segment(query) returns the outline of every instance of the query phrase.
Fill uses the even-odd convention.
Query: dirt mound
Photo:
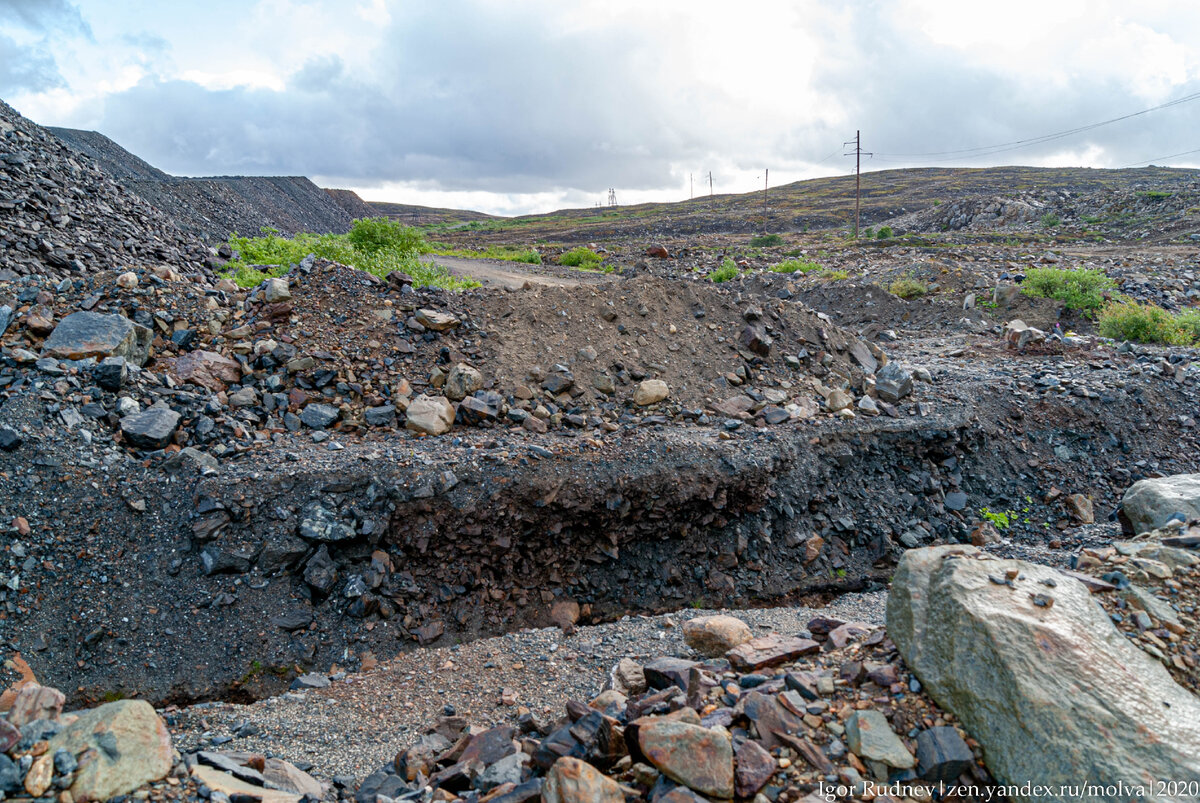
[[[74,149],[93,158],[128,189],[140,196],[175,221],[179,228],[213,243],[223,241],[232,233],[256,235],[264,228],[273,228],[288,235],[303,231],[320,233],[348,231],[352,219],[370,208],[352,193],[340,198],[323,191],[303,176],[280,177],[252,176],[185,178],[171,176],[155,168],[100,133],[56,127],[53,133]],[[347,211],[346,206],[354,206],[358,213]]]
[[[207,255],[201,245],[181,231],[171,219],[114,180],[93,157],[69,147],[0,100],[0,272],[60,277],[131,265],[167,263],[188,271],[198,270]]]

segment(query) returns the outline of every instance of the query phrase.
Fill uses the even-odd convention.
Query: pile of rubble
[[[30,275],[43,279],[79,276],[131,265],[157,266],[164,263],[184,272],[200,272],[209,254],[201,244],[182,233],[173,221],[115,181],[95,161],[74,150],[0,101],[0,280]]]

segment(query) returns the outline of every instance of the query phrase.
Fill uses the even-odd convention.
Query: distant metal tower
[[[617,206],[616,196],[615,192],[615,188],[610,188],[608,192],[608,204],[611,208]]]

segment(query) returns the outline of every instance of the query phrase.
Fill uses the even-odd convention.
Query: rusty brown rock
[[[18,728],[38,719],[57,720],[60,716],[66,695],[56,689],[32,683],[24,686],[18,691],[9,715],[9,723]]]
[[[639,726],[637,733],[638,744],[643,755],[667,777],[700,793],[724,799],[732,798],[734,793],[734,776],[732,744],[727,733],[681,722],[660,719]]]
[[[575,758],[565,756],[558,759],[547,774],[542,791],[542,800],[546,803],[624,803],[624,796],[618,784],[587,763]]]
[[[237,362],[216,352],[200,350],[182,355],[175,360],[175,372],[180,380],[204,387],[215,392],[225,390],[228,384],[237,383],[241,378],[241,368]]]
[[[818,643],[810,639],[787,637],[776,634],[751,639],[729,651],[727,657],[734,668],[742,672],[752,672],[767,667],[778,665],[818,651],[821,647]]]

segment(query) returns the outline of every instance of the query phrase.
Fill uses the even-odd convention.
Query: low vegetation
[[[879,240],[889,239],[895,235],[891,227],[886,225],[880,227],[874,237]]]
[[[732,259],[727,257],[718,268],[708,274],[709,278],[716,283],[725,282],[737,277],[740,273],[739,269]]]
[[[603,256],[586,247],[577,247],[559,256],[559,263],[564,266],[573,267],[584,270],[602,270]]]
[[[1098,318],[1098,328],[1101,335],[1116,340],[1182,346],[1194,344],[1200,336],[1200,311],[1191,310],[1175,315],[1158,306],[1129,299],[1124,299],[1105,305]]]
[[[1053,228],[1059,226],[1061,223],[1061,219],[1056,213],[1048,212],[1041,219],[1041,223],[1044,228]]]
[[[411,276],[417,286],[433,286],[456,290],[479,286],[473,279],[453,276],[444,266],[420,261],[419,256],[430,249],[419,231],[385,218],[356,219],[350,232],[345,235],[300,233],[290,238],[279,236],[278,230],[265,228],[260,237],[231,236],[228,242],[238,258],[228,263],[225,275],[243,288],[255,287],[267,278],[286,274],[292,265],[297,264],[310,254],[360,269],[382,278],[397,269]]]
[[[782,245],[784,241],[780,235],[776,234],[766,234],[762,235],[751,237],[750,244],[751,247],[770,247]]]
[[[429,252],[435,255],[479,259],[491,259],[518,262],[528,264],[542,264],[542,257],[536,249],[509,245],[489,246],[484,249],[469,249],[457,248],[449,244],[438,242],[431,242]]]
[[[905,277],[893,281],[888,287],[888,291],[894,295],[906,300],[910,300],[924,296],[929,292],[927,285],[916,279],[909,277]]]
[[[1096,313],[1105,305],[1106,295],[1116,288],[1116,283],[1101,270],[1087,269],[1030,268],[1021,287],[1026,296],[1050,298],[1062,301],[1065,307],[1091,315]]]
[[[808,273],[822,268],[817,262],[805,259],[788,259],[770,267],[770,271],[778,273],[796,273],[794,272]]]

